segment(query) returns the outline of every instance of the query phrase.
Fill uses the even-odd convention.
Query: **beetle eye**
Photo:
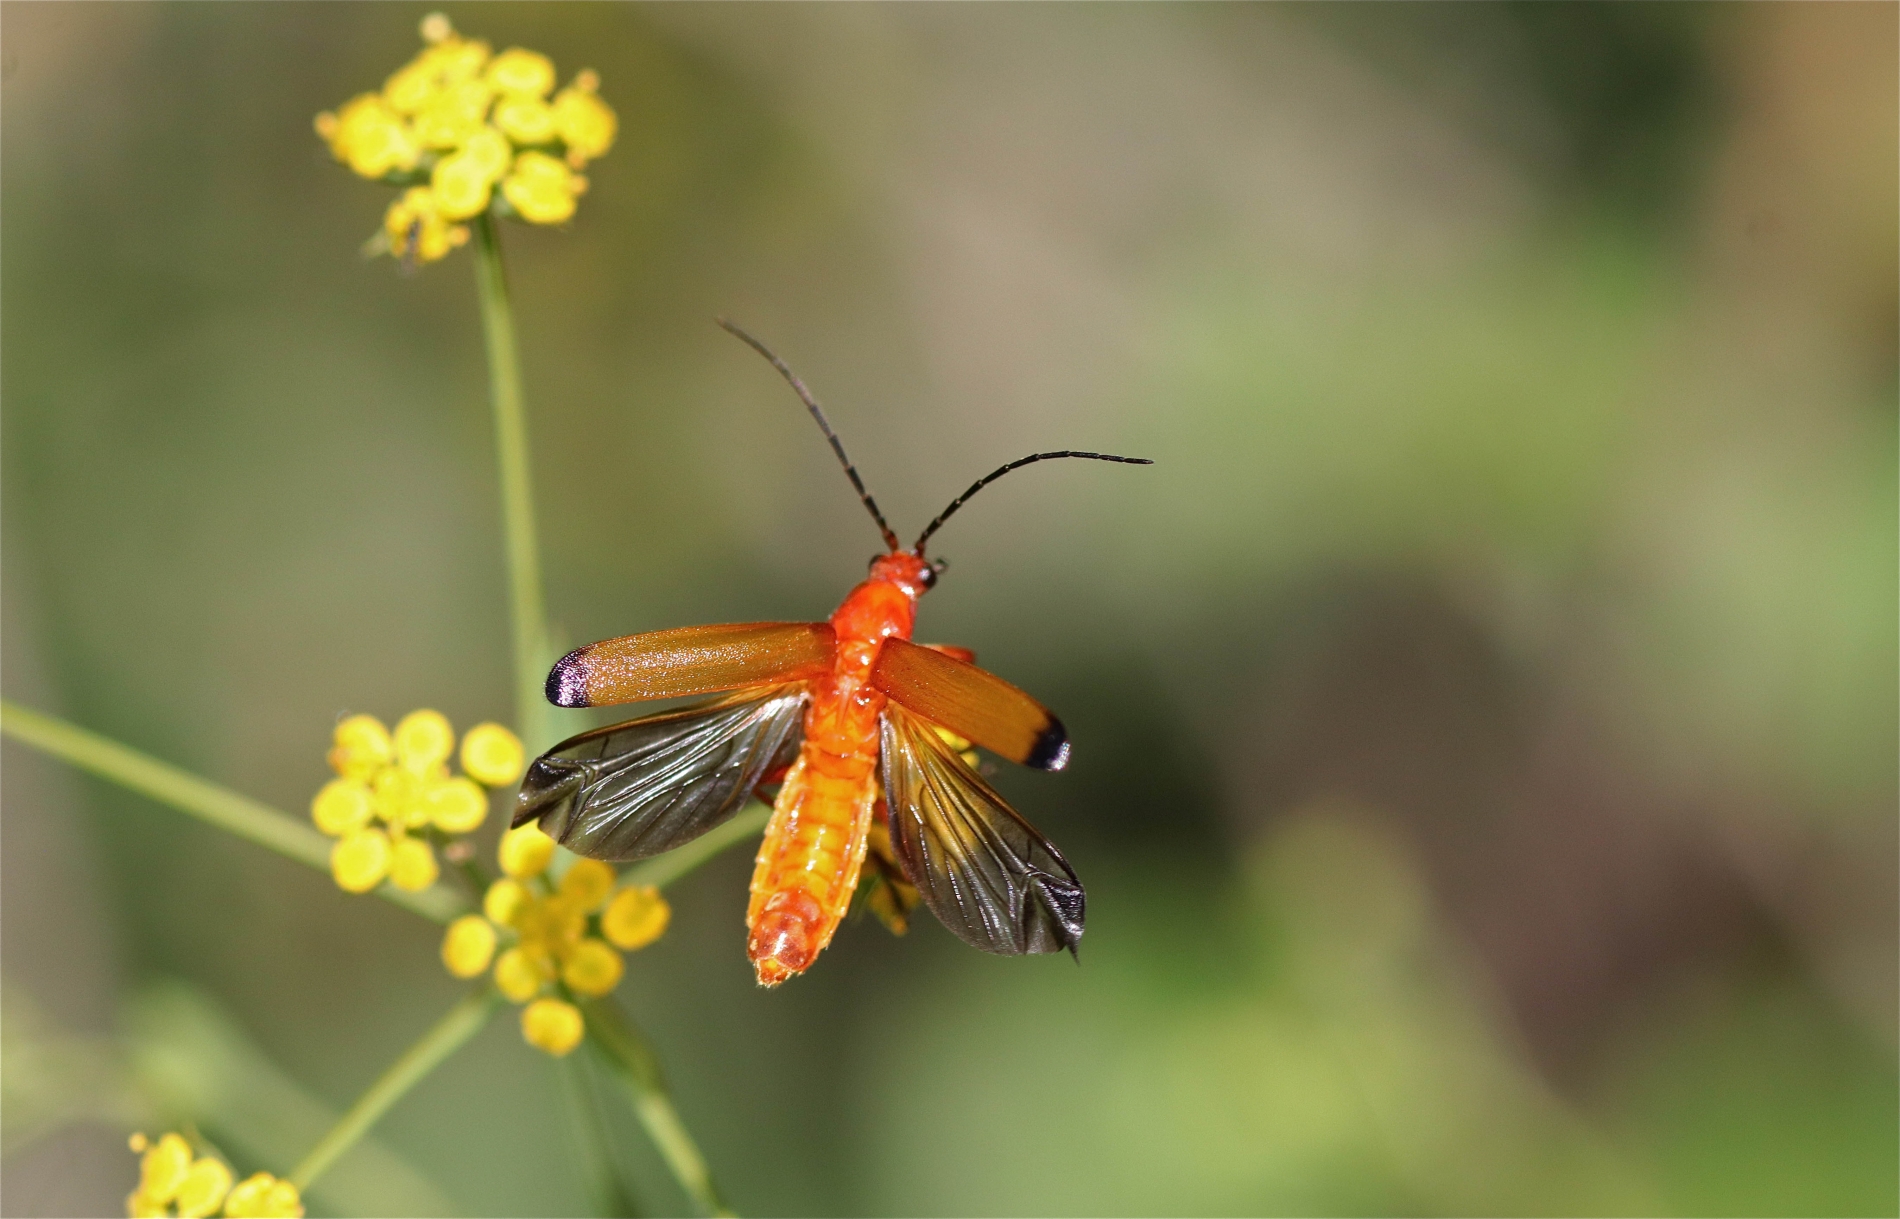
[[[928,589],[934,586],[938,573],[937,567],[933,564],[922,569],[919,574],[919,581],[924,588]]]

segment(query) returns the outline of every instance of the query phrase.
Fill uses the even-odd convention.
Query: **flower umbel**
[[[556,885],[546,875],[554,856],[555,842],[532,824],[511,830],[500,840],[499,861],[504,877],[491,884],[484,896],[482,914],[462,916],[449,926],[441,948],[444,965],[456,977],[474,978],[491,969],[497,989],[512,1002],[526,1004],[521,1020],[524,1039],[554,1056],[563,1056],[577,1045],[584,1031],[581,1014],[563,994],[593,997],[611,993],[625,972],[621,952],[643,948],[663,935],[671,912],[656,887],[631,885],[616,889],[617,877],[610,865],[593,859],[575,859]]]
[[[437,261],[470,239],[466,221],[488,211],[547,226],[570,219],[588,180],[576,172],[611,149],[617,130],[617,115],[598,95],[599,77],[585,69],[550,99],[558,79],[553,63],[539,52],[514,47],[493,55],[487,42],[462,38],[443,14],[432,13],[420,23],[424,49],[389,77],[380,93],[362,93],[335,111],[318,114],[314,127],[336,158],[360,176],[408,188],[390,206],[370,249],[419,262]]]
[[[338,723],[328,761],[338,775],[317,793],[310,808],[317,828],[337,839],[330,860],[336,884],[350,892],[368,892],[386,879],[404,890],[419,891],[433,885],[440,872],[431,838],[471,833],[485,821],[489,803],[484,787],[503,787],[519,777],[524,750],[514,734],[496,723],[477,725],[462,741],[463,776],[451,775],[448,763],[456,748],[454,730],[440,713],[427,709],[412,712],[398,723],[393,733],[371,715],[353,715]]]
[[[233,1174],[225,1163],[214,1156],[196,1156],[187,1140],[178,1133],[167,1133],[153,1143],[138,1133],[129,1140],[132,1151],[142,1153],[139,1185],[127,1199],[127,1214],[134,1219],[164,1216],[199,1219],[218,1214],[220,1206],[230,1219],[252,1216],[262,1219],[299,1219],[305,1212],[296,1186],[262,1172],[233,1187]]]

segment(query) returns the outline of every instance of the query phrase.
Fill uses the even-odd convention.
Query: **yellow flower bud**
[[[952,751],[960,753],[970,749],[971,744],[968,740],[948,729],[940,726],[935,726],[934,731],[943,742],[949,746]]]
[[[545,55],[517,47],[503,51],[489,63],[486,74],[488,81],[497,89],[510,93],[530,95],[537,98],[546,96],[555,83],[555,71],[551,61]]]
[[[513,170],[502,182],[503,195],[522,218],[532,223],[549,225],[562,223],[571,217],[576,209],[576,197],[586,189],[586,179],[574,174],[566,164],[544,153],[528,150],[517,157]]]
[[[378,773],[371,784],[373,809],[376,816],[394,829],[427,822],[431,810],[424,804],[425,781],[408,769],[392,766]]]
[[[426,52],[439,71],[444,85],[455,85],[470,80],[479,74],[490,57],[491,47],[487,42],[479,40],[465,40],[457,38],[448,40]]]
[[[570,161],[582,162],[600,157],[612,147],[617,131],[617,118],[614,111],[593,92],[598,80],[592,72],[583,72],[569,88],[563,90],[555,97],[552,109],[556,132],[568,151]]]
[[[531,950],[558,957],[564,954],[586,931],[586,914],[571,898],[561,895],[532,902],[517,918],[517,929],[525,946]]]
[[[624,972],[623,958],[603,940],[587,937],[577,942],[562,964],[561,976],[566,985],[579,994],[597,996],[608,994],[617,986]]]
[[[441,950],[444,965],[452,975],[462,978],[472,978],[480,975],[487,969],[494,955],[497,939],[493,925],[485,918],[473,914],[460,917],[451,923],[446,932]]]
[[[590,912],[599,908],[611,893],[617,877],[614,869],[603,861],[584,858],[575,861],[562,878],[559,885],[559,893],[582,910]]]
[[[446,15],[439,12],[431,12],[424,17],[419,24],[419,34],[426,43],[436,44],[444,42],[454,36],[454,30],[451,21]]]
[[[404,115],[414,115],[426,110],[447,91],[475,77],[488,59],[490,49],[485,42],[463,40],[453,36],[452,28],[442,39],[424,39],[431,43],[387,80],[382,97],[391,110]]]
[[[572,1005],[558,999],[544,998],[527,1005],[522,1016],[523,1037],[531,1044],[554,1056],[564,1056],[578,1045],[584,1033],[584,1024],[580,1011]]]
[[[630,951],[641,948],[657,940],[664,932],[670,920],[670,907],[657,888],[650,886],[628,886],[616,894],[602,917],[601,926],[605,937],[620,949]]]
[[[348,717],[337,724],[333,736],[334,745],[328,756],[329,765],[343,778],[366,780],[378,770],[388,765],[393,756],[393,744],[387,729],[373,716],[361,714]]]
[[[392,110],[376,94],[363,94],[348,103],[328,122],[319,116],[319,132],[329,140],[333,154],[362,177],[380,178],[393,171],[412,169],[416,163],[419,151],[409,129],[398,114]]]
[[[331,866],[334,879],[340,888],[353,893],[362,893],[374,888],[387,876],[390,863],[391,848],[388,836],[381,829],[361,829],[338,840],[331,852]]]
[[[546,869],[551,859],[555,845],[554,841],[532,823],[508,831],[501,839],[498,852],[500,866],[506,875],[518,879],[525,879],[539,874]]]
[[[394,755],[397,762],[417,775],[425,774],[448,759],[454,751],[455,736],[448,720],[437,711],[424,709],[412,712],[399,721],[393,734]]]
[[[412,892],[418,892],[434,884],[439,875],[439,867],[433,849],[427,841],[413,837],[397,837],[392,844],[388,867],[390,880],[398,888]]]
[[[233,1180],[230,1169],[218,1160],[206,1157],[193,1163],[176,1196],[177,1214],[183,1219],[203,1219],[214,1214],[224,1202]]]
[[[306,1212],[297,1186],[289,1179],[276,1179],[271,1182],[265,1194],[262,1219],[305,1219]]]
[[[554,110],[538,96],[515,93],[503,94],[494,109],[493,120],[496,127],[518,145],[538,145],[551,141],[556,133],[556,122]]]
[[[290,1181],[281,1180],[266,1172],[259,1172],[233,1188],[226,1204],[225,1214],[231,1219],[302,1219],[305,1213],[298,1191]]]
[[[259,1219],[304,1219],[305,1209],[301,1201],[300,1194],[294,1183],[288,1180],[278,1179],[271,1183],[265,1195],[264,1213]]]
[[[399,257],[412,257],[421,262],[437,261],[470,239],[466,226],[452,225],[442,215],[430,187],[412,187],[391,204],[385,216],[384,228],[390,252]]]
[[[161,1205],[168,1203],[177,1195],[189,1172],[193,1158],[191,1148],[183,1137],[175,1133],[168,1133],[146,1151],[141,1161],[141,1175],[138,1193],[149,1201]]]
[[[461,765],[467,775],[487,787],[497,788],[513,784],[523,772],[524,749],[518,737],[504,726],[494,723],[482,723],[469,730],[463,739],[461,749]]]
[[[472,780],[462,777],[436,780],[425,785],[423,799],[431,822],[446,833],[457,834],[468,833],[479,827],[485,819],[488,809],[487,793]]]
[[[499,926],[513,926],[518,916],[527,909],[532,900],[531,894],[523,884],[514,879],[500,879],[490,885],[484,896],[483,911],[488,919]]]
[[[126,1208],[129,1219],[165,1219],[170,1215],[169,1204],[151,1199],[141,1191],[135,1191],[126,1198]]]
[[[431,177],[431,183],[441,214],[451,220],[467,219],[477,215],[487,207],[491,193],[491,180],[478,162],[461,154],[455,154],[444,158],[435,165]]]
[[[342,122],[342,158],[359,177],[379,178],[402,169],[414,169],[420,151],[402,121],[387,112],[366,112],[357,123]]]
[[[440,73],[425,53],[398,70],[387,79],[382,94],[383,101],[390,110],[401,115],[414,115],[435,99],[440,87]]]
[[[934,730],[941,740],[955,752],[974,770],[979,766],[979,758],[969,740],[941,726],[936,726]]]
[[[340,836],[367,825],[374,814],[374,804],[370,788],[358,780],[340,778],[329,781],[314,797],[311,807],[313,821],[322,832],[333,837]]]
[[[495,963],[494,978],[498,989],[512,1002],[521,1003],[533,998],[551,977],[530,953],[520,947],[514,947],[503,952]]]
[[[234,1219],[262,1215],[262,1201],[273,1178],[269,1173],[258,1173],[237,1185],[231,1192],[227,1202],[226,1214]]]
[[[444,86],[413,118],[411,127],[415,141],[423,147],[442,149],[454,149],[484,126],[493,91],[483,79],[473,78]]]
[[[457,156],[468,158],[480,171],[491,185],[507,171],[511,163],[514,152],[506,137],[493,126],[484,126],[464,141]]]

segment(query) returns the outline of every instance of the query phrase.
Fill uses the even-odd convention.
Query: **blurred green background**
[[[678,887],[668,938],[632,959],[619,996],[656,1040],[685,1115],[735,1206],[759,1214],[1894,1214],[1896,1210],[1896,8],[1891,5],[814,6],[486,5],[447,8],[463,32],[599,71],[623,131],[566,231],[504,231],[524,350],[549,605],[565,643],[698,622],[823,617],[861,572],[877,538],[794,398],[710,317],[732,315],[777,346],[823,398],[877,497],[907,537],[975,476],[1025,451],[1072,447],[1149,455],[1153,468],[1047,465],[986,491],[939,538],[951,571],[922,607],[921,638],[960,643],[1061,712],[1077,744],[1068,772],[997,779],[1090,886],[1081,961],[984,957],[923,918],[905,940],[853,922],[808,975],[771,994],[753,986],[741,943],[748,852],[736,849]],[[310,123],[411,56],[423,5],[8,5],[0,12],[5,692],[297,813],[319,785],[335,716],[439,707],[460,727],[510,714],[504,576],[473,272],[467,251],[409,277],[357,253],[392,193],[333,164]],[[127,1130],[190,1116],[249,1169],[287,1170],[339,1110],[457,997],[430,924],[8,744],[3,779],[6,1213],[113,1214],[136,1177]],[[556,1072],[505,1016],[419,1088],[311,1196],[312,1213],[586,1214],[592,1204]],[[651,1213],[685,1206],[622,1107],[608,1104],[633,1200]]]

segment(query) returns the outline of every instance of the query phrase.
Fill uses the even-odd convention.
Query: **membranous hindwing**
[[[747,803],[762,780],[793,762],[802,740],[803,712],[810,695],[803,682],[760,689],[580,734],[561,743],[534,762],[523,782],[512,824],[538,820],[543,831],[577,854],[613,862],[637,861],[674,848],[725,821]]]
[[[946,743],[931,724],[891,703],[882,716],[880,763],[888,808],[891,847],[901,867],[935,917],[967,944],[1006,956],[1074,950],[1084,931],[1085,901],[1083,886],[1057,848],[1017,813]]]

